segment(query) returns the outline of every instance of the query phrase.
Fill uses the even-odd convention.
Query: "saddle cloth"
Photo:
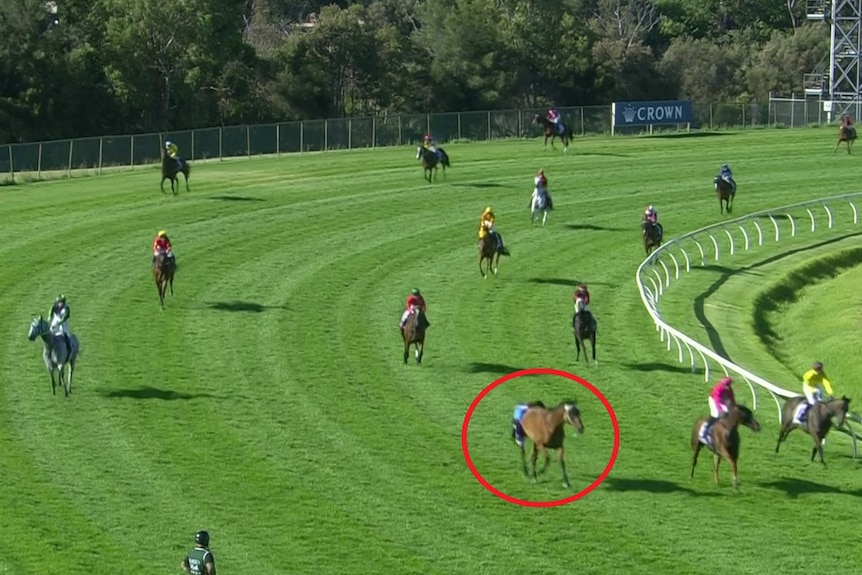
[[[704,422],[701,426],[698,434],[699,442],[711,448],[712,446],[712,441],[711,434],[704,437],[708,423],[709,422]]]
[[[807,402],[803,402],[795,409],[793,419],[793,423],[805,425],[807,421],[807,413],[810,406]]]

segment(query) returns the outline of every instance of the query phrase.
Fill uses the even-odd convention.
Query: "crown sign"
[[[634,120],[635,114],[635,108],[630,105],[624,108],[623,113],[626,123],[630,123]]]

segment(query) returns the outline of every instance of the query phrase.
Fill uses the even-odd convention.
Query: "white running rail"
[[[658,310],[659,301],[672,279],[679,280],[682,271],[690,272],[694,260],[705,266],[708,251],[714,261],[718,261],[722,253],[720,244],[725,245],[729,255],[734,255],[739,247],[749,251],[756,234],[756,246],[763,246],[766,237],[774,232],[774,241],[779,242],[783,234],[779,221],[790,223],[789,235],[793,238],[806,222],[803,214],[807,214],[811,231],[816,231],[818,221],[823,221],[823,214],[819,218],[814,214],[825,213],[825,225],[831,230],[837,223],[848,223],[851,215],[853,225],[859,224],[859,212],[856,203],[862,201],[862,192],[808,201],[754,213],[738,218],[715,224],[684,234],[665,243],[646,258],[637,269],[636,280],[642,301],[669,352],[676,346],[679,363],[684,363],[687,357],[694,373],[699,357],[703,366],[705,381],[710,381],[710,360],[719,365],[726,375],[736,374],[747,383],[752,393],[753,408],[757,409],[758,398],[755,386],[767,391],[776,403],[779,423],[782,419],[780,397],[789,398],[801,395],[770,382],[721,356],[716,352],[666,323]],[[850,431],[856,453],[855,434]],[[838,205],[845,209],[838,213]],[[741,237],[734,236],[737,229]],[[691,257],[689,250],[697,255]]]

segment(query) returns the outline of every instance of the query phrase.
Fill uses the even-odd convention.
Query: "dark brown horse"
[[[498,269],[498,265],[501,255],[511,255],[505,246],[501,247],[497,243],[496,239],[490,232],[486,232],[483,238],[479,240],[478,248],[479,254],[479,270],[483,278],[487,278],[487,274],[493,271],[493,275],[496,277]],[[487,260],[487,272],[484,270],[482,263]]]
[[[663,235],[663,226],[659,223],[653,224],[647,220],[642,221],[642,229],[643,243],[646,255],[648,256],[657,248],[661,246]]]
[[[532,456],[532,476],[534,481],[538,481],[538,473],[536,467],[538,456],[540,451],[545,454],[545,462],[540,472],[544,473],[549,465],[550,459],[549,449],[556,449],[558,458],[561,468],[565,487],[571,486],[566,470],[564,456],[564,444],[565,433],[563,425],[567,422],[575,428],[580,436],[584,433],[584,427],[579,409],[574,401],[565,401],[553,408],[547,409],[538,402],[532,404],[521,419],[520,424],[525,434],[534,444]],[[525,475],[531,476],[527,469],[525,455],[525,446],[521,444],[520,449],[522,464]]]
[[[834,399],[824,402],[818,402],[807,409],[804,422],[800,422],[795,419],[797,409],[806,401],[806,397],[797,397],[789,399],[785,404],[782,410],[782,424],[775,451],[777,454],[781,444],[793,429],[800,428],[812,437],[814,444],[811,455],[812,463],[818,452],[822,465],[826,466],[823,455],[823,444],[826,437],[833,424],[832,420],[835,419],[835,424],[838,429],[843,426],[848,412],[850,399],[845,396],[839,399]]]
[[[705,446],[713,453],[713,475],[715,484],[719,486],[719,465],[722,458],[728,461],[732,470],[732,480],[734,489],[738,487],[738,462],[740,443],[738,429],[739,423],[759,433],[761,427],[750,409],[741,405],[734,405],[730,412],[716,420],[712,425],[709,431],[710,444]],[[698,456],[704,445],[700,438],[702,426],[708,421],[709,417],[701,417],[695,423],[691,435],[692,463],[690,478],[693,478]]]
[[[189,191],[189,185],[188,181],[190,173],[190,166],[185,160],[173,158],[163,151],[162,154],[162,179],[160,184],[162,193],[166,193],[163,186],[165,180],[171,180],[171,192],[176,196],[179,186],[177,176],[178,173],[183,173],[185,180],[186,190]]]
[[[550,137],[552,150],[554,147],[554,141],[558,136],[564,144],[564,154],[568,151],[569,142],[573,139],[573,133],[570,127],[563,125],[563,132],[561,135],[556,125],[545,117],[538,114],[534,116],[532,123],[543,128],[544,142],[544,149],[547,149],[548,140]]]
[[[579,361],[582,346],[583,347],[585,356],[585,361],[587,361],[587,353],[585,341],[591,341],[592,358],[593,362],[597,364],[596,357],[596,340],[597,322],[591,313],[584,308],[581,302],[581,308],[575,311],[572,321],[573,332],[577,351],[576,362]]]
[[[423,174],[426,180],[430,183],[432,182],[432,170],[433,172],[433,179],[436,180],[437,168],[438,163],[443,167],[444,179],[447,166],[451,167],[448,155],[442,148],[438,147],[436,149],[439,155],[433,151],[420,145],[417,150],[417,160],[421,160],[423,168]]]
[[[842,142],[846,143],[848,155],[850,154],[853,141],[857,138],[856,130],[848,116],[844,115],[841,119],[839,130],[839,136],[833,153],[837,150]]]
[[[720,213],[724,214],[725,208],[728,213],[732,213],[732,206],[735,195],[735,187],[725,179],[717,175],[714,179],[714,186],[720,205]]]
[[[160,308],[164,310],[164,301],[168,285],[170,286],[170,292],[173,296],[173,290],[172,286],[175,270],[175,264],[173,258],[169,258],[165,252],[160,252],[155,258],[152,269],[152,274],[156,284],[159,296]]]
[[[405,364],[408,364],[409,352],[410,345],[415,345],[415,353],[417,365],[421,363],[424,352],[425,333],[430,324],[427,320],[425,314],[420,308],[411,313],[408,317],[403,328],[401,328],[404,345],[403,359]]]

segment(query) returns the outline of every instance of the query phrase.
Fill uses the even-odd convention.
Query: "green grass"
[[[668,238],[721,219],[710,181],[722,161],[730,162],[740,183],[734,215],[845,191],[858,169],[857,157],[831,153],[832,137],[822,131],[759,130],[697,138],[584,138],[566,156],[542,151],[540,141],[447,146],[454,167],[433,186],[424,183],[412,147],[201,164],[192,171],[192,192],[164,198],[154,169],[0,189],[2,347],[0,363],[0,573],[107,574],[122,569],[174,573],[196,529],[208,528],[221,573],[350,573],[495,574],[559,571],[562,561],[582,573],[712,573],[717,565],[736,573],[808,573],[808,563],[787,559],[789,546],[805,539],[805,555],[839,566],[856,543],[859,468],[843,445],[827,446],[828,471],[808,463],[808,438],[795,433],[777,456],[773,452],[777,429],[773,412],[761,409],[762,434],[742,432],[741,491],[733,494],[724,465],[721,487],[713,486],[707,457],[689,481],[691,424],[706,411],[707,384],[665,351],[637,294],[633,273],[643,257],[637,222],[646,204],[656,204]],[[461,455],[460,429],[467,407],[484,386],[507,372],[528,366],[570,370],[593,383],[609,399],[619,420],[622,442],[616,466],[604,485],[574,504],[551,509],[529,509],[506,503],[485,490],[471,475]],[[513,404],[528,398],[554,403],[572,396],[582,404],[586,435],[567,440],[567,459],[575,490],[599,475],[611,452],[611,424],[605,408],[582,387],[558,378],[530,378],[503,384],[480,404],[470,428],[471,455],[486,478],[510,494],[536,500],[566,497],[555,464],[537,486],[524,481],[508,428]],[[30,317],[45,312],[60,291],[68,296],[83,352],[72,399],[52,395],[38,345],[25,338]],[[570,323],[572,286],[579,279],[590,285],[599,326],[598,367],[575,365]],[[406,294],[416,285],[428,297],[430,327],[424,364],[403,366],[397,323]],[[490,203],[513,256],[503,260],[497,279],[481,280],[476,263],[477,216]],[[161,314],[149,272],[151,239],[163,227],[172,236],[179,263],[174,295]],[[755,290],[748,289],[741,314],[724,313],[750,370],[780,369],[752,328]],[[547,172],[556,206],[545,229],[531,228],[526,205],[537,168]],[[701,281],[693,271],[668,292],[660,305],[679,324],[697,325],[689,291]],[[810,538],[809,523],[829,518],[830,537]],[[797,326],[770,320],[789,346]],[[781,277],[801,262],[793,256],[771,272]],[[835,372],[838,382],[855,380],[858,372]],[[797,347],[783,347],[788,357],[802,354]]]

